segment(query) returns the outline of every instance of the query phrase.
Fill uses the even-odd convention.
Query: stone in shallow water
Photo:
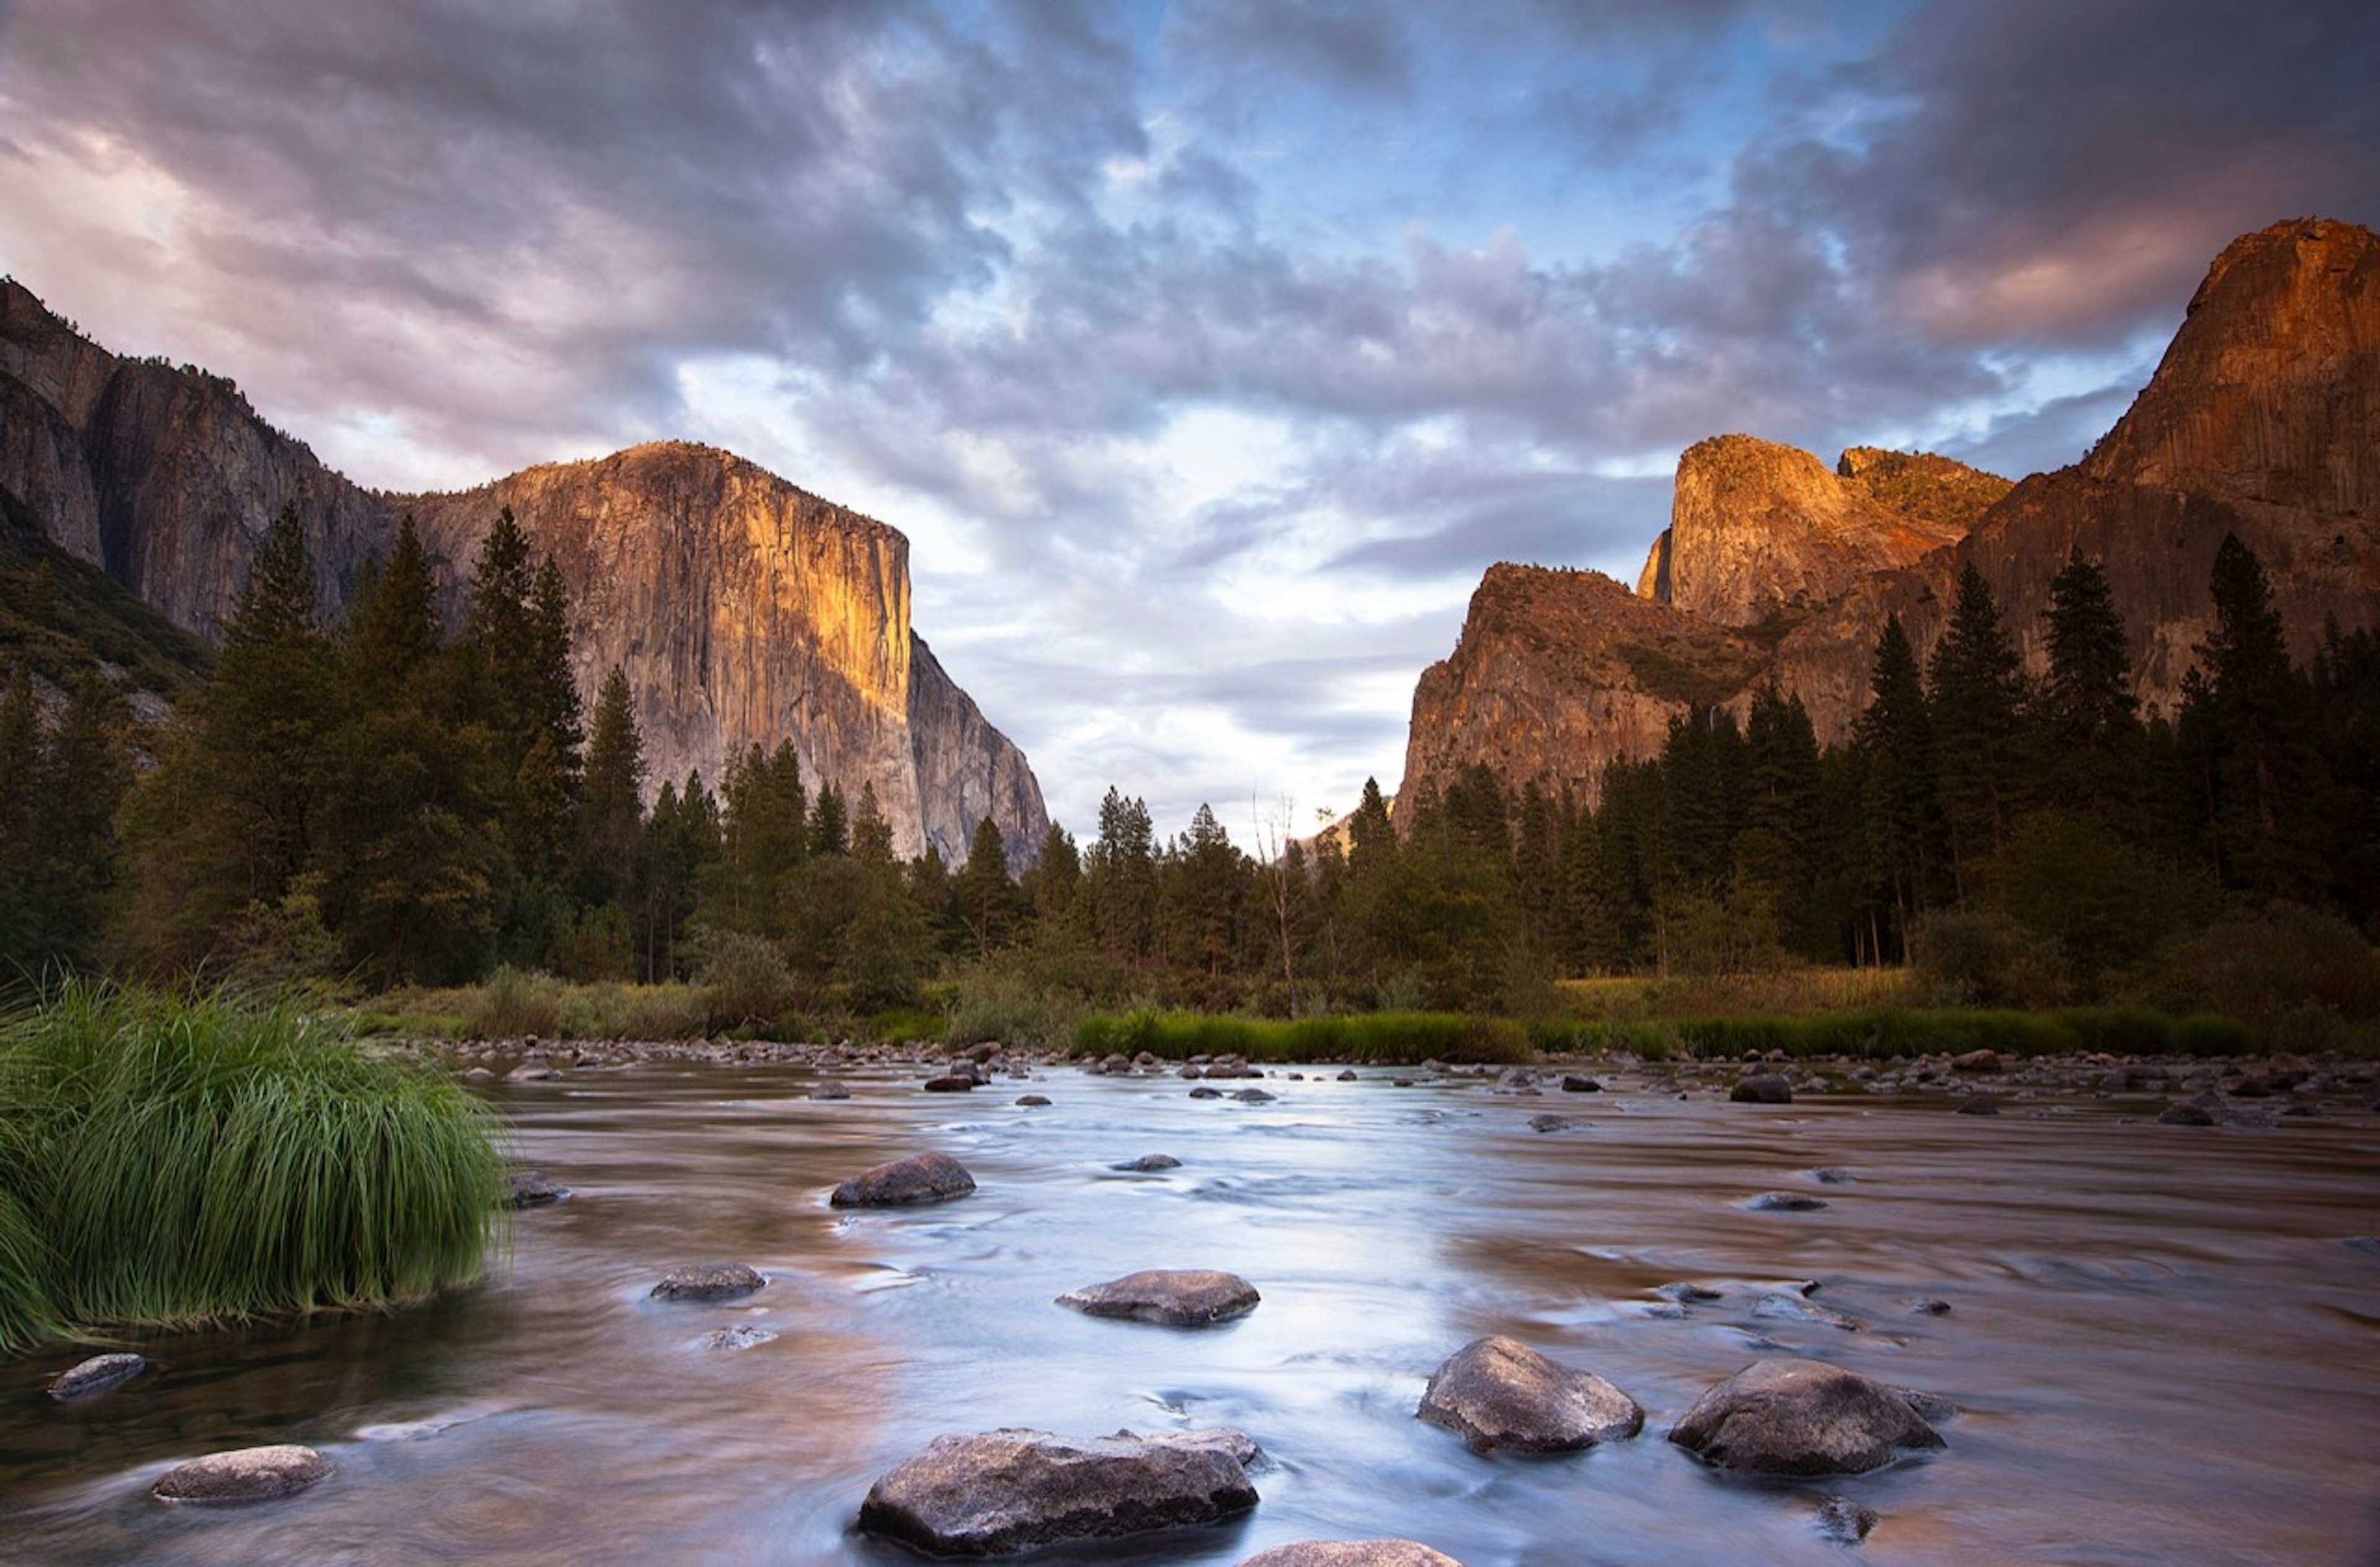
[[[1838,1494],[1824,1499],[1818,1510],[1817,1520],[1821,1531],[1828,1538],[1841,1545],[1854,1546],[1863,1542],[1880,1520],[1880,1515],[1873,1509]]]
[[[119,1353],[92,1356],[55,1376],[45,1390],[53,1399],[61,1402],[91,1395],[113,1389],[140,1374],[148,1367],[145,1358],[136,1354]]]
[[[672,1268],[650,1293],[652,1297],[674,1300],[707,1301],[737,1298],[763,1288],[766,1278],[747,1264],[730,1261],[711,1261]]]
[[[969,1092],[977,1085],[975,1078],[971,1074],[949,1073],[929,1079],[922,1084],[925,1091],[930,1092]]]
[[[1381,1538],[1354,1541],[1300,1542],[1276,1547],[1242,1561],[1236,1567],[1463,1567],[1459,1561],[1412,1540]]]
[[[1598,1080],[1591,1077],[1566,1073],[1560,1079],[1560,1088],[1564,1092],[1584,1093],[1602,1091],[1603,1086]]]
[[[713,1332],[703,1339],[704,1348],[720,1351],[737,1351],[753,1347],[773,1341],[779,1336],[776,1332],[747,1324],[740,1325]]]
[[[1014,1103],[1021,1107],[1047,1107],[1052,1103],[1047,1096],[1036,1093],[1028,1093],[1019,1097]]]
[[[313,1485],[330,1472],[329,1463],[316,1451],[304,1446],[285,1444],[256,1447],[212,1454],[177,1465],[156,1483],[152,1493],[163,1501],[186,1502],[225,1502],[266,1500],[290,1495]]]
[[[1203,1326],[1245,1315],[1260,1302],[1259,1293],[1242,1277],[1224,1272],[1209,1270],[1146,1270],[1060,1296],[1057,1302],[1093,1316],[1123,1318],[1172,1326]]]
[[[894,1206],[957,1198],[977,1189],[971,1175],[953,1157],[931,1151],[880,1164],[837,1186],[831,1198],[832,1206]]]
[[[1643,1410],[1632,1398],[1598,1376],[1572,1369],[1510,1337],[1493,1336],[1474,1341],[1447,1359],[1432,1375],[1417,1412],[1418,1418],[1459,1433],[1475,1451],[1566,1452],[1634,1435],[1642,1428]]]
[[[505,1205],[516,1209],[550,1205],[565,1200],[573,1195],[570,1190],[539,1170],[511,1174],[507,1177]]]
[[[1756,1074],[1745,1078],[1734,1085],[1730,1095],[1730,1101],[1738,1103],[1787,1103],[1792,1101],[1793,1091],[1788,1079],[1778,1074]]]
[[[1222,1097],[1221,1091],[1203,1085],[1189,1091],[1187,1097],[1194,1100],[1215,1100]]]
[[[1704,1393],[1667,1438],[1717,1467],[1748,1473],[1795,1476],[1860,1473],[1882,1466],[1911,1452],[1941,1448],[1946,1444],[1900,1391],[1843,1368],[1807,1359],[1787,1358],[1757,1361]]]
[[[832,1079],[822,1079],[813,1085],[808,1096],[811,1101],[845,1101],[852,1097],[847,1086],[839,1081]]]
[[[1848,1332],[1858,1331],[1860,1323],[1844,1314],[1793,1295],[1782,1292],[1772,1292],[1763,1296],[1755,1302],[1753,1312],[1754,1317],[1803,1321],[1826,1325]]]
[[[1251,1509],[1260,1500],[1245,1471],[1261,1455],[1253,1440],[1227,1428],[1142,1438],[1124,1430],[1106,1438],[1071,1439],[1036,1430],[1005,1428],[983,1434],[943,1436],[875,1482],[859,1511],[858,1527],[939,1554],[1003,1554],[1071,1539],[1110,1537],[1163,1528],[1217,1522]]]
[[[1230,1097],[1239,1102],[1254,1103],[1272,1103],[1277,1097],[1262,1089],[1249,1088],[1232,1093]]]
[[[1180,1167],[1181,1161],[1173,1156],[1162,1153],[1150,1153],[1110,1166],[1114,1170],[1127,1172],[1152,1172]]]
[[[1560,1131],[1570,1127],[1575,1124],[1565,1116],[1548,1114],[1542,1114],[1531,1117],[1528,1123],[1533,1131],[1542,1134]]]
[[[1998,1098],[1988,1094],[1978,1094],[1969,1098],[1957,1107],[1957,1114],[1972,1115],[1998,1116],[2000,1113]]]
[[[1803,1194],[1783,1191],[1772,1191],[1755,1195],[1743,1204],[1747,1210],[1762,1211],[1809,1211],[1827,1208],[1826,1200]]]
[[[1722,1292],[1715,1288],[1691,1282],[1675,1282],[1658,1286],[1653,1293],[1661,1297],[1682,1304],[1713,1302],[1722,1298]]]

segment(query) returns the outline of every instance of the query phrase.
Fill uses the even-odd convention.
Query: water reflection
[[[1391,1533],[1425,1539],[1471,1564],[1840,1562],[1812,1520],[1817,1496],[1840,1490],[1885,1514],[1862,1555],[1871,1562],[2312,1562],[2363,1561],[2380,1483],[2380,1259],[2338,1242],[2380,1228],[2380,1135],[2368,1115],[2256,1133],[2129,1125],[2083,1098],[2046,1117],[1971,1118],[1864,1099],[1756,1108],[1619,1090],[1557,1106],[1571,1127],[1533,1131],[1548,1101],[1499,1097],[1479,1082],[1270,1081],[1276,1103],[1190,1102],[1180,1081],[1075,1076],[931,1097],[892,1069],[844,1073],[851,1101],[809,1103],[799,1068],[650,1066],[502,1092],[521,1159],[574,1188],[571,1202],[520,1214],[508,1266],[487,1284],[414,1312],[151,1342],[153,1372],[90,1404],[57,1409],[35,1392],[69,1352],[15,1363],[0,1421],[0,1559],[30,1562],[897,1562],[915,1559],[847,1533],[868,1482],[941,1432],[1026,1424],[1075,1434],[1237,1424],[1268,1448],[1261,1507],[1238,1525],[1050,1554],[1039,1561],[1220,1565],[1291,1538]],[[1658,1438],[1698,1393],[1767,1346],[1815,1355],[1947,1396],[1964,1407],[1939,1458],[1823,1487],[1745,1484],[1706,1473]],[[1504,1332],[1618,1382],[1649,1411],[1645,1439],[1565,1459],[1484,1459],[1411,1415],[1428,1370],[1463,1342]],[[145,1489],[169,1464],[208,1450],[280,1440],[322,1447],[338,1472],[313,1493],[267,1507],[201,1513],[157,1505]],[[1265,1300],[1248,1318],[1192,1332],[1085,1317],[1052,1305],[1059,1293],[1145,1267],[1221,1267],[1253,1280]],[[962,1202],[900,1211],[834,1211],[824,1193],[857,1169],[929,1146],[959,1156],[981,1187]],[[671,1264],[744,1260],[770,1277],[760,1295],[711,1307],[647,1299]],[[1743,1199],[1769,1189],[1820,1195],[1816,1211],[1747,1211]],[[737,1351],[704,1347],[708,1334],[742,1324],[777,1336]],[[1145,1174],[1111,1166],[1156,1151],[1183,1163]],[[1717,1296],[1682,1304],[1656,1292],[1684,1281]]]

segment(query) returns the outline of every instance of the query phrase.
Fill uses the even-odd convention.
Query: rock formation
[[[832,780],[851,798],[871,784],[903,855],[933,847],[953,864],[965,857],[978,822],[990,815],[1019,863],[1038,848],[1048,816],[1025,757],[988,721],[911,629],[906,537],[722,451],[675,442],[642,446],[591,462],[540,465],[461,494],[410,496],[369,493],[322,465],[304,444],[264,423],[229,380],[156,361],[119,359],[81,336],[18,284],[0,283],[0,488],[23,500],[61,548],[99,565],[179,626],[216,639],[241,588],[255,544],[285,503],[304,521],[323,612],[341,612],[365,563],[385,549],[403,513],[414,513],[456,620],[472,560],[502,507],[510,506],[536,552],[555,558],[569,595],[577,683],[589,705],[609,669],[622,667],[634,691],[651,787],[698,769],[715,786],[731,756],[790,739],[811,785]]]
[[[1657,753],[1670,717],[1695,706],[1743,706],[1763,681],[1801,696],[1824,743],[1842,741],[1865,701],[1874,646],[1888,615],[1899,614],[1923,658],[1940,632],[1959,573],[1971,561],[1983,573],[2032,671],[2047,668],[2041,618],[2051,580],[2073,550],[2101,562],[2132,639],[2134,689],[2147,705],[2170,710],[2213,620],[2208,578],[2221,537],[2235,532],[2265,562],[2297,657],[2310,657],[2328,619],[2350,630],[2380,621],[2380,235],[2349,223],[2301,219],[2240,237],[2216,259],[2149,386],[2082,463],[2013,486],[1938,457],[1850,449],[1832,476],[1811,455],[1736,435],[1702,442],[1681,458],[1671,525],[1654,545],[1633,597],[1602,575],[1498,564],[1481,581],[1454,654],[1423,673],[1416,689],[1400,806],[1484,760],[1515,790],[1529,782],[1591,800],[1610,761]]]

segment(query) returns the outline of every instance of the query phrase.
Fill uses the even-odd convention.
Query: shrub
[[[746,933],[704,926],[696,933],[691,943],[701,955],[696,981],[703,990],[711,1021],[723,1027],[766,1022],[783,1014],[794,999],[795,981],[784,953],[775,942]]]
[[[475,1038],[560,1037],[562,1031],[565,996],[562,982],[543,971],[516,970],[507,965],[499,967],[467,1002],[467,1028]]]
[[[0,1170],[0,1253],[9,1283],[0,1293],[0,1344],[19,1345],[59,1323],[186,1323],[330,1307],[376,1306],[413,1299],[477,1275],[491,1240],[504,1166],[490,1114],[455,1081],[403,1060],[372,1057],[291,1006],[249,1007],[221,997],[180,1003],[141,994],[78,985],[0,1027],[0,1120],[12,1145]]]

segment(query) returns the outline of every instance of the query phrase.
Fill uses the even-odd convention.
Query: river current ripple
[[[1274,1073],[1271,1103],[1191,1100],[1177,1078],[1099,1078],[1062,1067],[962,1094],[923,1094],[914,1069],[840,1070],[852,1099],[813,1103],[806,1067],[649,1063],[495,1091],[517,1160],[574,1189],[569,1202],[517,1215],[508,1254],[483,1285],[415,1310],[146,1341],[153,1369],[111,1394],[60,1407],[39,1393],[71,1345],[8,1363],[0,1415],[0,1561],[30,1563],[907,1563],[918,1559],[851,1531],[871,1480],[940,1434],[1023,1425],[1074,1435],[1238,1426],[1266,1449],[1258,1508],[1233,1525],[1045,1552],[1031,1561],[1220,1567],[1291,1539],[1409,1536],[1475,1567],[1665,1567],[1676,1563],[2380,1563],[2380,1254],[2347,1241],[2380,1231],[2380,1118],[2359,1111],[2262,1130],[2157,1126],[2154,1106],[2076,1092],[1964,1117],[1941,1102],[1844,1095],[1748,1106],[1622,1072],[1606,1093],[1511,1096],[1481,1078]],[[1942,1454],[1832,1482],[1755,1482],[1713,1474],[1661,1439],[1703,1389],[1762,1356],[1813,1355],[1956,1404]],[[1579,1455],[1485,1458],[1413,1415],[1428,1372],[1464,1342],[1503,1332],[1617,1383],[1647,1409],[1645,1435]],[[1083,1317],[1052,1303],[1063,1292],[1146,1267],[1222,1268],[1250,1279],[1264,1302],[1238,1322],[1191,1332]],[[286,1440],[321,1448],[335,1473],[300,1498],[227,1510],[167,1507],[147,1494],[165,1467],[208,1451]],[[972,1198],[912,1211],[838,1211],[824,1201],[833,1183],[881,1161],[931,1147],[959,1157],[980,1183]],[[647,1297],[673,1263],[745,1260],[770,1279],[747,1301],[698,1306]],[[1830,1541],[1815,1511],[1837,1493],[1882,1514],[1864,1546]],[[1803,1286],[1854,1329],[1756,1309]],[[777,1335],[742,1351],[705,1347],[709,1334],[743,1325]],[[1811,1212],[1747,1209],[1768,1189],[1822,1197]],[[1684,1280],[1721,1293],[1682,1310],[1656,1291]],[[1112,1168],[1152,1151],[1182,1161],[1156,1173]]]

